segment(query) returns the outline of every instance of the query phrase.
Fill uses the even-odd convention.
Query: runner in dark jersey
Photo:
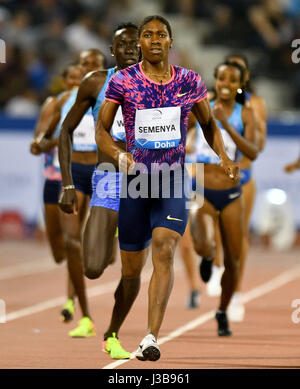
[[[173,42],[171,29],[167,20],[159,16],[150,16],[143,21],[139,30],[139,39],[143,58],[142,62],[120,71],[111,78],[106,94],[106,99],[100,110],[96,131],[96,141],[100,151],[110,155],[126,172],[135,170],[135,174],[124,177],[121,198],[119,216],[119,240],[121,252],[123,295],[114,295],[116,299],[111,322],[105,336],[111,336],[112,332],[117,333],[125,317],[121,321],[117,314],[119,305],[125,305],[129,311],[138,293],[136,282],[145,263],[145,252],[152,239],[152,259],[154,268],[149,288],[148,327],[148,334],[142,341],[136,355],[138,359],[156,361],[160,356],[160,351],[156,341],[173,283],[173,259],[176,246],[185,229],[188,217],[187,203],[189,199],[186,182],[187,175],[183,167],[185,156],[185,143],[189,114],[192,109],[202,127],[208,142],[220,157],[222,166],[226,172],[233,180],[237,179],[239,169],[228,157],[225,151],[221,135],[206,98],[207,92],[201,77],[194,71],[175,66],[169,65],[169,51]],[[109,132],[119,105],[122,106],[126,135],[127,152],[118,147]],[[136,193],[134,189],[147,192],[135,197]],[[170,191],[166,197],[165,188]]]

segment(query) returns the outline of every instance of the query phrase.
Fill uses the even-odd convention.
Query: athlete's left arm
[[[196,123],[197,121],[195,117],[192,112],[191,112],[189,116],[188,127],[188,129],[186,141],[186,153],[189,154],[193,153],[195,148],[196,132]]]
[[[257,126],[259,133],[259,151],[263,150],[265,143],[267,131],[267,110],[265,100],[259,96],[255,95],[252,95],[250,101],[250,105],[254,112],[255,118],[257,122]]]
[[[255,160],[258,154],[259,150],[257,128],[253,110],[249,107],[243,106],[241,115],[244,128],[244,132],[245,136],[240,135],[235,129],[234,127],[229,124],[222,107],[215,104],[214,111],[213,111],[216,118],[221,122],[222,126],[228,133],[237,146],[237,147],[245,156],[251,160]]]
[[[211,108],[207,98],[206,98],[196,103],[192,106],[192,111],[199,123],[201,127],[206,140],[210,146],[220,158],[221,164],[227,175],[235,181],[237,181],[239,177],[239,169],[237,165],[230,159],[226,153],[223,141],[220,130],[215,119],[212,114]]]
[[[126,152],[116,144],[118,142],[114,142],[112,137],[110,134],[110,130],[113,124],[119,104],[108,100],[105,100],[100,108],[97,121],[95,133],[95,139],[99,150],[113,158],[118,164],[122,163],[121,160],[125,162],[126,166],[126,172],[130,166],[134,163],[132,155]],[[125,156],[127,157],[125,159],[121,158]]]

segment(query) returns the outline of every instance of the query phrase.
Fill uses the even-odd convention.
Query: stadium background
[[[80,50],[96,47],[106,55],[107,67],[114,65],[109,49],[113,30],[120,22],[131,21],[138,24],[146,15],[161,14],[167,17],[172,27],[175,39],[170,62],[199,71],[209,89],[213,86],[213,70],[226,54],[237,52],[245,53],[249,58],[254,87],[257,93],[266,99],[268,110],[268,135],[265,149],[254,164],[258,190],[252,222],[252,230],[257,232],[257,225],[270,216],[266,214],[265,192],[273,187],[284,190],[287,196],[285,207],[281,207],[291,224],[300,227],[300,170],[288,176],[283,170],[284,165],[295,160],[300,154],[300,116],[298,112],[300,105],[300,65],[292,61],[292,55],[296,49],[291,43],[300,36],[300,2],[296,0],[154,0],[67,0],[63,1],[51,0],[1,0],[0,5],[0,37],[5,43],[5,63],[0,63],[0,239],[20,239],[36,237],[36,226],[42,226],[42,217],[43,157],[34,157],[29,152],[29,145],[41,104],[50,93],[57,93],[61,86],[59,75],[65,65],[77,58]],[[277,215],[279,222],[283,216]],[[295,234],[294,245],[298,241]]]

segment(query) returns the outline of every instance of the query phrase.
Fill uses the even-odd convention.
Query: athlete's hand
[[[225,111],[222,104],[220,103],[215,103],[213,109],[213,113],[215,118],[222,123],[227,121],[227,119]]]
[[[120,153],[119,158],[119,171],[124,173],[127,174],[133,169],[135,163],[133,157],[133,155],[127,152],[122,152],[124,153]]]
[[[41,149],[39,143],[38,144],[36,140],[33,140],[30,145],[30,151],[33,155],[37,155],[41,154]]]
[[[59,201],[59,205],[62,211],[66,213],[71,214],[77,215],[78,211],[78,201],[75,189],[70,189],[66,190],[63,190],[60,195]]]
[[[293,163],[289,164],[284,167],[284,171],[288,173],[290,173],[294,171],[298,168],[298,164],[296,163]]]
[[[222,168],[223,168],[225,172],[234,182],[238,182],[239,178],[239,166],[230,159],[227,157],[221,159],[221,163],[220,164]]]

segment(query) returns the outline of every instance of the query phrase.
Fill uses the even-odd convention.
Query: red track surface
[[[76,322],[80,319],[78,304],[75,320],[68,324],[63,324],[59,320],[60,301],[53,301],[53,308],[47,308],[43,302],[64,296],[66,273],[65,264],[58,266],[53,262],[47,245],[29,242],[14,243],[0,243],[0,298],[6,302],[7,323],[0,325],[0,368],[51,369],[57,368],[68,369],[100,369],[106,366],[121,369],[186,369],[235,368],[300,368],[300,325],[292,322],[291,315],[296,308],[291,307],[292,301],[300,297],[300,276],[299,269],[288,273],[277,285],[272,282],[270,291],[262,289],[259,296],[246,303],[246,317],[243,323],[231,323],[233,337],[224,339],[217,336],[215,320],[212,318],[161,345],[161,359],[156,362],[141,362],[133,359],[117,366],[110,365],[115,361],[101,351],[102,335],[108,325],[113,303],[113,291],[118,282],[120,274],[120,261],[109,267],[100,279],[93,281],[87,280],[87,288],[104,287],[95,291],[99,295],[89,298],[91,310],[96,326],[97,336],[89,339],[72,339],[68,337],[68,331],[76,326]],[[204,284],[202,288],[202,300],[200,308],[188,311],[184,306],[188,291],[185,275],[180,259],[176,256],[176,267],[175,282],[160,334],[160,339],[197,318],[217,308],[218,298],[206,297]],[[244,286],[245,296],[249,291],[274,279],[279,275],[300,265],[300,256],[297,250],[281,253],[252,248],[249,255]],[[140,293],[119,335],[123,345],[128,351],[134,351],[146,333],[147,317],[147,291],[148,281],[144,281]],[[150,257],[144,271],[145,276],[151,272],[151,262]],[[40,312],[34,313],[32,307],[39,303],[43,303],[40,307]],[[24,317],[20,315],[20,309],[31,307]]]

